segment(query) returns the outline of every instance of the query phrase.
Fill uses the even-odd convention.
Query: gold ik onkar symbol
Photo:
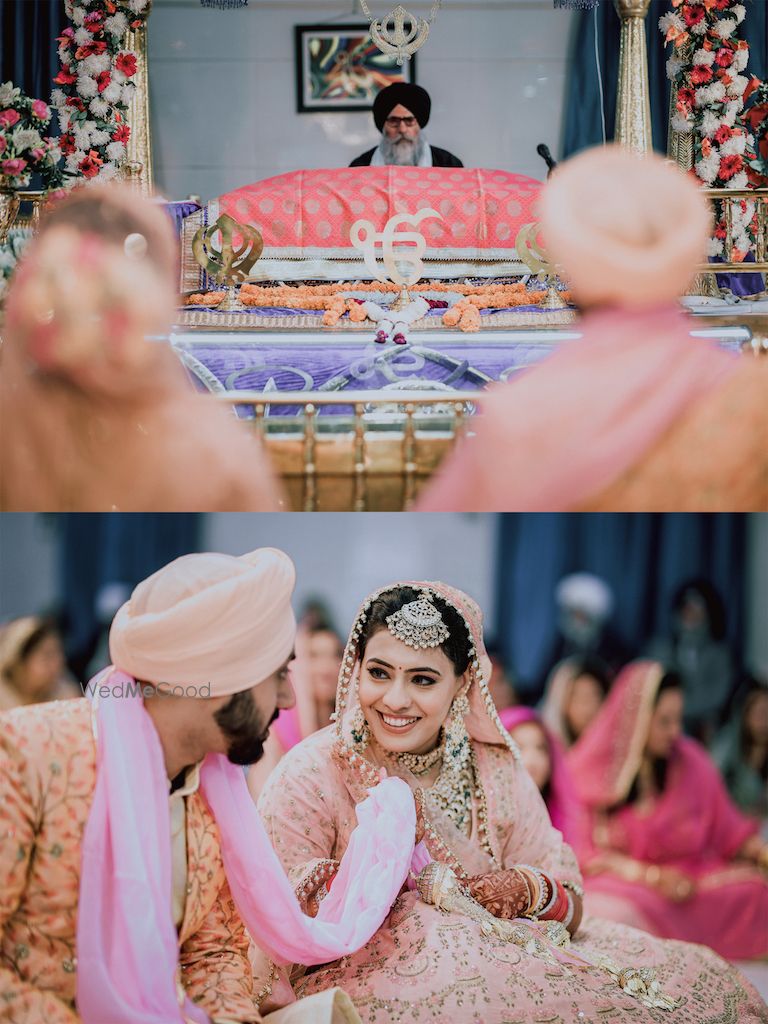
[[[557,277],[555,267],[538,240],[539,224],[533,223],[522,226],[517,235],[515,242],[516,251],[520,259],[538,278],[542,283],[546,283],[546,294],[540,304],[542,308],[553,310],[565,308],[567,304],[561,297],[556,286]]]
[[[433,217],[442,218],[435,209],[425,208],[414,214],[396,214],[389,218],[382,231],[378,232],[370,221],[362,219],[355,222],[350,229],[350,238],[353,246],[363,253],[365,266],[376,279],[383,282],[390,280],[401,287],[402,291],[390,308],[395,312],[411,302],[407,287],[416,283],[421,278],[423,271],[423,255],[426,249],[426,240],[421,232],[399,230],[400,224],[409,224],[415,228],[425,219]],[[383,268],[377,262],[376,245],[381,244]],[[413,268],[405,275],[400,268],[403,263]],[[396,249],[395,242],[402,243]]]
[[[237,296],[236,286],[246,279],[251,269],[262,253],[264,246],[262,235],[254,226],[242,224],[227,214],[223,214],[208,228],[201,226],[194,236],[192,242],[192,249],[196,260],[209,276],[225,287],[227,294],[218,309],[222,311],[230,311],[244,308]],[[215,236],[221,233],[220,250],[214,247]],[[241,244],[236,247],[233,239],[235,234],[241,235]]]

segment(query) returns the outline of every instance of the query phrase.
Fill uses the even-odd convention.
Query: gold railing
[[[281,477],[294,511],[397,511],[410,509],[421,488],[466,429],[468,404],[476,404],[482,393],[468,390],[449,395],[427,391],[384,394],[380,391],[312,392],[269,393],[242,391],[216,395],[218,400],[230,406],[250,408],[254,412],[253,426],[263,440],[277,474]],[[321,408],[350,407],[352,413],[321,419],[318,415]],[[296,407],[296,416],[267,417],[268,407]]]
[[[758,225],[755,248],[755,262],[745,263],[707,263],[699,267],[699,272],[720,273],[768,273],[768,188],[750,189],[709,189],[703,190],[708,199],[714,203],[725,200],[739,201],[744,200],[755,202]],[[724,244],[724,252],[729,253],[733,245],[733,211],[731,202],[723,202],[724,215],[726,226],[726,238]]]

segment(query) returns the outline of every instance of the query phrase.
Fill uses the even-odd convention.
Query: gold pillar
[[[613,0],[621,22],[620,60],[615,135],[615,140],[640,154],[648,152],[652,149],[652,141],[645,22],[650,0]]]
[[[137,188],[142,194],[147,195],[153,191],[154,186],[149,108],[148,57],[147,35],[148,21],[151,5],[151,0],[146,9],[147,16],[141,28],[127,31],[122,46],[135,52],[137,56],[137,71],[133,79],[136,88],[126,116],[131,132],[127,147],[126,161],[123,168],[125,179]]]

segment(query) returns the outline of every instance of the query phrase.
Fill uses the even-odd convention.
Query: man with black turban
[[[398,81],[379,92],[373,103],[373,116],[377,129],[383,134],[379,145],[354,159],[349,166],[376,166],[393,165],[410,166],[463,167],[462,162],[450,152],[428,144],[422,131],[429,120],[431,105],[430,97],[426,90],[417,85]]]

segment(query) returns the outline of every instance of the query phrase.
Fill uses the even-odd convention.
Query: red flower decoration
[[[85,106],[82,99],[79,97],[68,97],[65,102],[65,105],[76,109],[81,112],[85,110]]]
[[[143,23],[141,19],[136,19],[130,23],[130,27],[134,29],[141,27]]]
[[[721,11],[725,10],[728,6],[730,0],[714,0],[714,7],[717,11]]]
[[[702,85],[711,81],[713,76],[711,68],[706,65],[695,65],[690,72],[690,80],[697,85]]]
[[[70,133],[65,133],[61,135],[59,142],[61,154],[67,156],[75,152],[74,136]]]
[[[103,160],[98,155],[96,151],[90,150],[87,156],[79,163],[78,168],[85,178],[90,178],[95,177],[103,164]]]
[[[731,129],[728,125],[723,124],[718,129],[714,136],[714,140],[719,145],[721,145],[729,139],[730,139],[733,133]]]
[[[686,25],[690,28],[700,23],[705,17],[705,8],[700,4],[685,5],[682,12]]]
[[[69,66],[64,65],[57,76],[53,79],[54,83],[61,85],[75,84],[78,75],[70,73]]]
[[[99,94],[101,93],[111,84],[111,75],[109,71],[103,71],[97,75],[96,80]]]
[[[101,40],[93,40],[77,48],[75,54],[75,59],[81,60],[93,55],[100,55],[106,50],[107,46],[106,42]]]
[[[737,154],[733,154],[725,157],[720,161],[719,175],[722,180],[727,181],[732,178],[743,169],[744,163],[742,156]]]
[[[688,87],[683,87],[678,90],[677,96],[678,106],[681,105],[688,108],[692,108],[695,101],[695,89]]]
[[[729,68],[733,62],[734,58],[733,51],[728,47],[724,46],[718,50],[715,56],[715,63],[721,68]]]
[[[111,137],[112,141],[127,143],[130,137],[131,131],[129,126],[121,123],[115,130]]]
[[[137,72],[137,63],[135,55],[131,53],[120,53],[117,57],[115,63],[116,68],[128,77],[132,77]]]

